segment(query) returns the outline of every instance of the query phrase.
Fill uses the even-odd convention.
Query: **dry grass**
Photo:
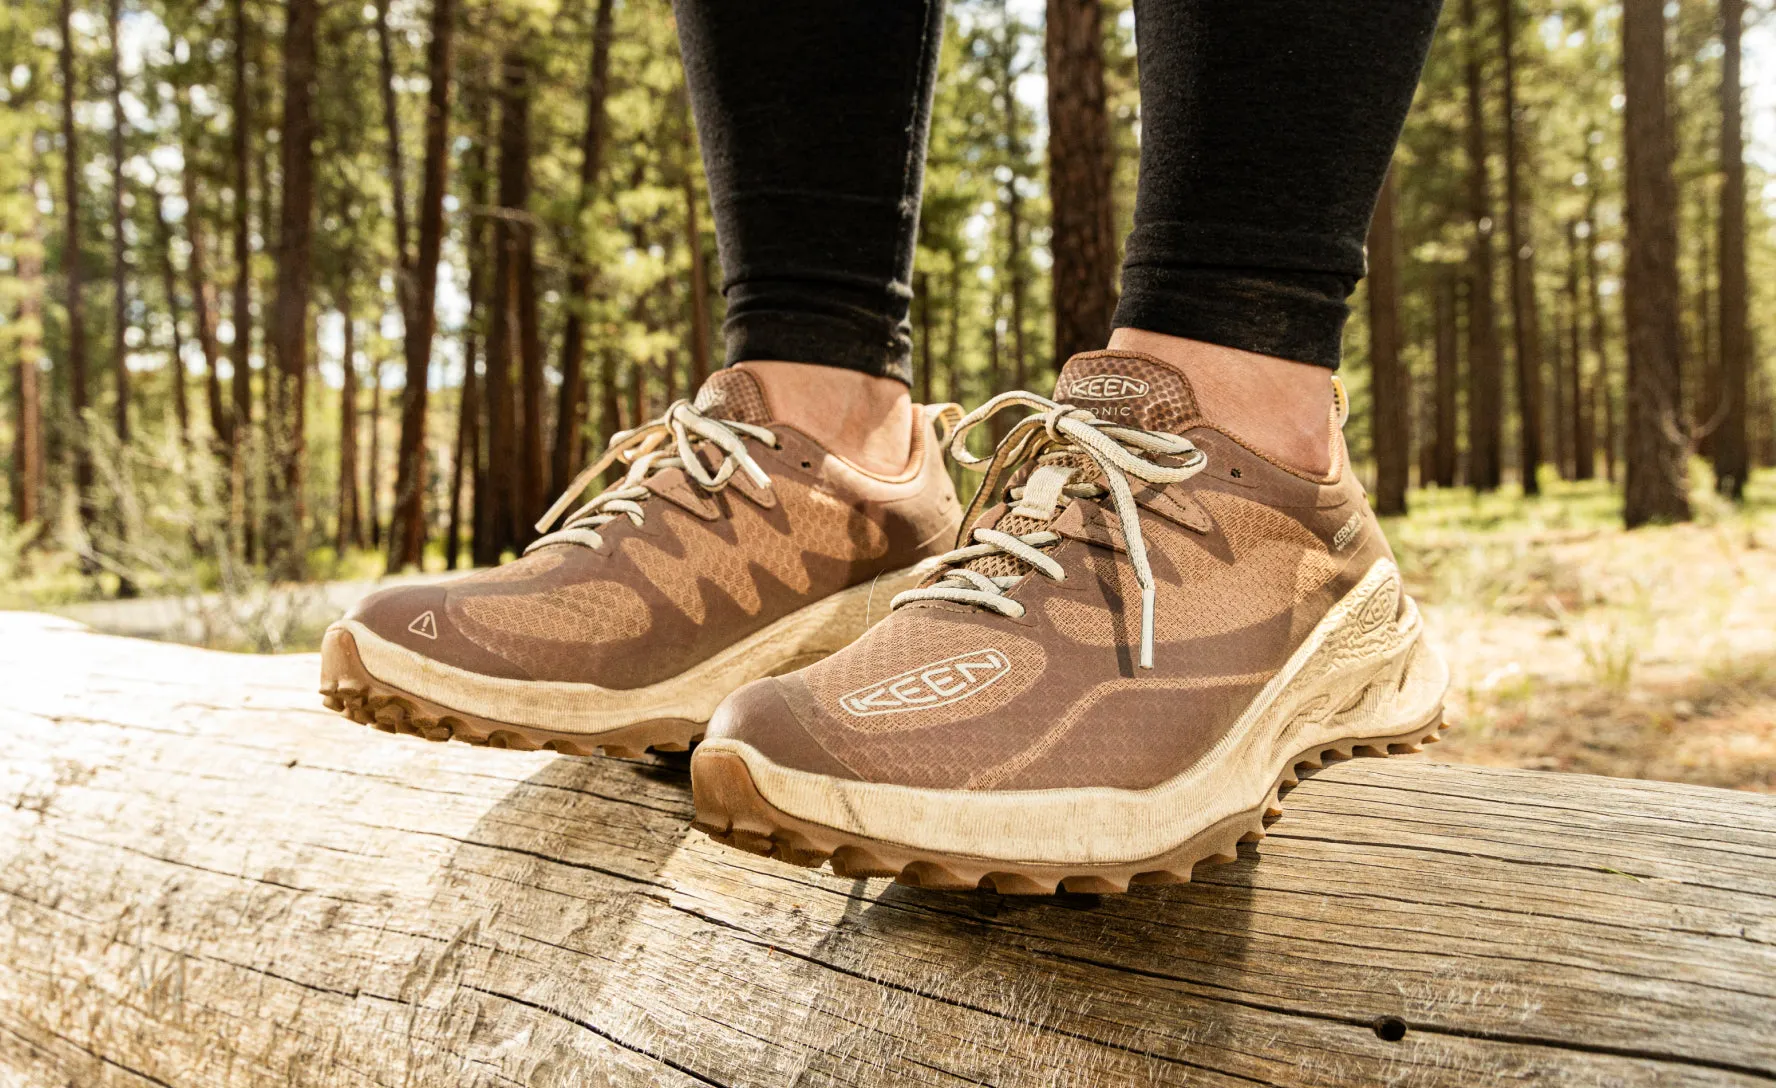
[[[1409,582],[1454,673],[1448,716],[1456,725],[1436,754],[1446,760],[1649,778],[1776,792],[1776,475],[1764,474],[1741,511],[1699,491],[1696,523],[1620,532],[1617,501],[1601,485],[1551,485],[1547,496],[1533,501],[1509,494],[1477,498],[1465,492],[1418,494],[1413,515],[1390,525]]]

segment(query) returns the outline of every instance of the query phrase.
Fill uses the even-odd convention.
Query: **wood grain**
[[[1776,1082],[1776,800],[1694,787],[1392,760],[1339,763],[1301,785],[1267,841],[1187,886],[1048,900],[933,892],[817,874],[722,849],[692,831],[684,760],[580,759],[426,743],[374,733],[319,708],[315,656],[249,657],[97,635],[63,619],[0,613],[0,1086],[715,1085],[1732,1085]],[[1376,1031],[1388,1017],[1405,1024],[1398,1042]]]

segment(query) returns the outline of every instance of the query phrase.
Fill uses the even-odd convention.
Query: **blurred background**
[[[720,273],[668,2],[656,0],[7,0],[0,21],[0,607],[60,610],[104,630],[262,652],[313,650],[325,623],[374,581],[497,562],[528,539],[529,521],[608,438],[689,393],[719,359]],[[1769,10],[1740,0],[1450,0],[1370,238],[1371,275],[1353,298],[1346,350],[1353,453],[1455,672],[1448,758],[1776,790],[1776,64]],[[918,398],[974,401],[1016,385],[1046,391],[1066,353],[1101,346],[1134,191],[1140,132],[1132,20],[1124,0],[956,0],[948,14],[914,287]]]

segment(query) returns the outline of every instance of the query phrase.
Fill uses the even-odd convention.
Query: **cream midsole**
[[[1402,735],[1436,721],[1448,683],[1447,667],[1425,640],[1416,604],[1404,596],[1397,567],[1384,558],[1326,616],[1215,747],[1185,773],[1149,789],[1082,788],[1012,791],[937,790],[860,782],[798,771],[773,763],[745,742],[723,737],[704,742],[701,752],[730,751],[743,758],[761,795],[779,810],[799,819],[916,849],[984,859],[1041,864],[1117,864],[1158,857],[1218,822],[1264,803],[1273,784],[1299,754],[1324,744]]]
[[[921,580],[929,568],[921,565],[887,573],[814,602],[722,650],[675,677],[638,689],[613,689],[591,684],[507,679],[486,676],[435,661],[378,636],[359,621],[347,619],[334,625],[351,633],[365,669],[379,681],[455,710],[506,723],[580,735],[594,735],[661,718],[706,722],[724,697],[747,682],[814,661],[849,644],[887,614],[890,598]]]

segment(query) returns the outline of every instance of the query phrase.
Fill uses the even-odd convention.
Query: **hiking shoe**
[[[693,402],[677,401],[660,419],[615,437],[604,458],[581,475],[537,526],[548,531],[512,563],[440,584],[396,587],[371,594],[328,630],[323,645],[321,690],[328,706],[381,730],[504,747],[633,755],[649,747],[680,751],[700,737],[719,700],[746,682],[809,664],[849,643],[886,612],[889,599],[925,574],[916,565],[952,545],[961,510],[943,465],[937,428],[961,414],[951,405],[922,410],[909,467],[897,478],[881,478],[847,463],[775,417],[759,381],[741,369],[712,375]],[[569,513],[568,507],[613,462],[628,468],[623,479]]]
[[[892,876],[904,883],[952,890],[991,886],[1001,893],[1101,892],[1187,880],[1196,862],[1233,859],[1239,840],[1258,838],[1300,763],[1409,750],[1437,737],[1448,671],[1427,643],[1384,536],[1345,458],[1342,387],[1328,425],[1333,468],[1319,478],[1277,464],[1202,416],[1186,378],[1155,358],[1121,351],[1075,356],[1059,377],[1058,402],[1024,392],[997,397],[959,423],[951,451],[964,462],[966,433],[1003,407],[1033,408],[1001,440],[963,529],[969,537],[920,588],[898,595],[891,616],[841,652],[803,671],[748,684],[722,704],[692,762],[697,826],[722,843],[851,876]]]

